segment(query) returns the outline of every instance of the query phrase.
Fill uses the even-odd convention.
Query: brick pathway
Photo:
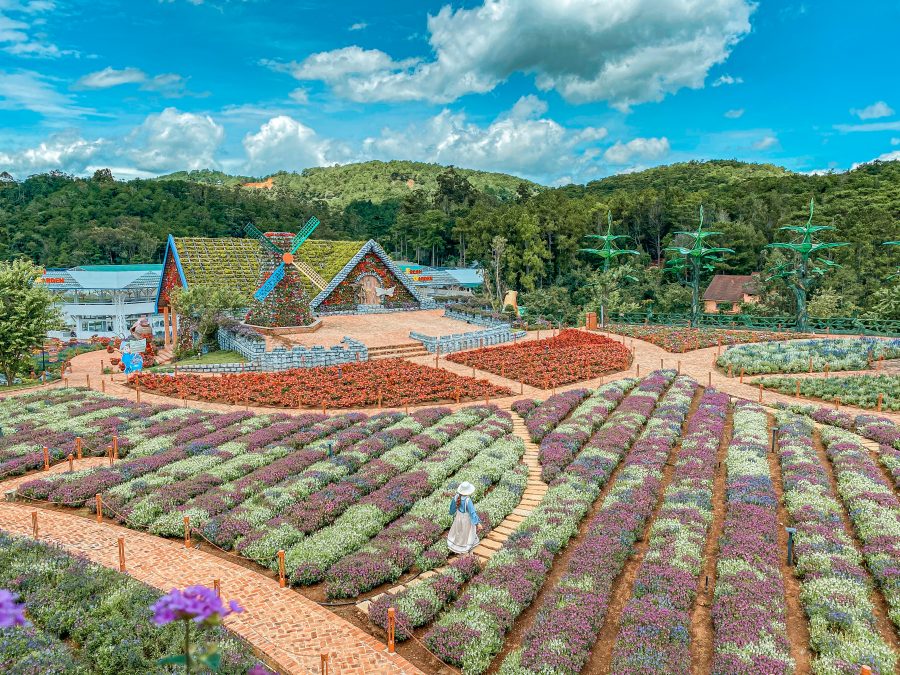
[[[385,645],[297,592],[280,588],[276,580],[199,550],[184,548],[183,544],[72,514],[38,509],[39,536],[42,541],[56,543],[72,553],[80,554],[109,568],[118,569],[118,537],[125,539],[126,571],[135,578],[166,592],[175,587],[181,588],[194,584],[212,585],[214,579],[220,579],[223,598],[236,600],[246,609],[244,613],[228,617],[225,622],[228,627],[275,661],[284,672],[294,674],[320,673],[321,652],[329,653],[329,673],[344,675],[396,674],[421,672],[400,655],[387,653]],[[31,507],[25,504],[0,502],[0,529],[16,534],[30,536],[32,532]],[[8,483],[0,483],[0,492],[10,489]]]

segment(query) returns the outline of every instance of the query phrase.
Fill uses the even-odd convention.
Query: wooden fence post
[[[97,523],[102,523],[103,516],[102,503],[102,498],[100,493],[95,494],[96,514]]]
[[[395,653],[395,625],[396,617],[395,608],[392,607],[388,609],[387,643],[389,653]]]
[[[285,557],[285,550],[279,550],[277,554],[278,559],[279,575],[279,586],[282,588],[286,588]]]
[[[47,446],[43,446],[43,455],[44,465],[43,470],[48,471],[50,467],[49,449]]]
[[[743,383],[743,379],[745,372],[745,370],[743,366],[740,371],[739,378],[739,383]]]
[[[759,385],[759,402],[762,403],[763,399],[763,386],[761,382]]]
[[[119,571],[123,573],[126,571],[125,558],[124,537],[118,537],[119,563]]]
[[[185,548],[190,549],[192,545],[191,538],[190,520],[189,516],[183,516],[184,532],[184,538]]]
[[[38,515],[36,510],[32,512],[32,518],[33,538],[37,540],[39,536],[38,521]]]
[[[883,397],[883,393],[879,393],[877,398],[876,411],[881,413],[882,409]]]
[[[106,389],[105,383],[105,379],[101,379],[101,392],[104,393],[105,393]]]
[[[329,656],[327,652],[321,652],[321,675],[329,675]]]
[[[69,472],[70,474],[73,470],[73,464],[74,458],[73,454],[69,453],[67,457],[68,462],[69,466]]]
[[[797,379],[796,382],[796,392],[795,396],[800,398],[801,383],[799,379]]]
[[[90,374],[88,373],[86,373],[86,388],[90,390],[91,389],[90,378]]]
[[[111,465],[112,467],[114,462],[113,455],[113,446],[110,444],[107,449],[108,459],[110,467]]]
[[[218,578],[213,580],[213,588],[218,598],[221,598],[221,582]]]
[[[80,460],[83,458],[82,439],[79,435],[75,440],[76,458]]]

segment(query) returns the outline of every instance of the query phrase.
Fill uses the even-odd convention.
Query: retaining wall
[[[525,331],[512,329],[508,323],[483,330],[435,337],[413,332],[409,335],[411,339],[421,342],[430,353],[436,353],[439,349],[442,354],[501,344],[525,337]]]
[[[247,359],[248,363],[244,364],[245,370],[274,371],[305,367],[329,366],[368,360],[368,349],[364,344],[349,337],[342,338],[343,345],[329,347],[315,346],[311,347],[295,346],[289,349],[282,347],[276,347],[266,352],[264,341],[236,335],[220,328],[217,335],[220,349],[231,350],[241,354]]]

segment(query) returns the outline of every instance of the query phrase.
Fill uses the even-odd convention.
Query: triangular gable
[[[418,303],[422,303],[423,299],[406,275],[398,268],[396,264],[376,241],[369,239],[343,267],[340,271],[310,303],[310,307],[314,310],[335,290],[340,283],[344,281],[366,254],[370,252],[376,255],[388,269],[415,299]]]
[[[187,287],[187,282],[181,265],[173,236],[168,235],[163,261],[163,268],[160,278],[156,296],[155,307],[156,312],[159,313],[161,298],[165,306],[168,306],[168,294],[172,289],[174,280],[173,276],[177,275],[178,280],[182,287]],[[166,296],[162,297],[165,291]]]

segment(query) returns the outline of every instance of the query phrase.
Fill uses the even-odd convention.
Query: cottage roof
[[[703,296],[703,301],[726,302],[742,302],[745,295],[758,295],[758,278],[754,275],[739,275],[717,274],[712,279]]]

